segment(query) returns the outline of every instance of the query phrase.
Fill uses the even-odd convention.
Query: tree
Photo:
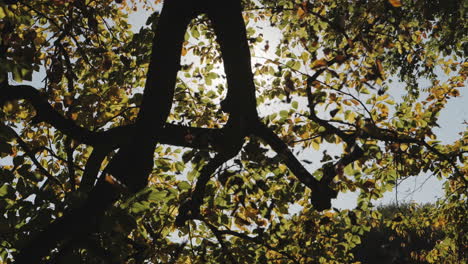
[[[442,260],[446,263],[456,263],[460,258],[455,255],[451,256],[449,255],[441,256],[437,249],[442,246],[449,243],[444,242],[456,237],[461,228],[455,225],[451,226],[447,226],[442,219],[434,216],[434,212],[439,212],[439,205],[431,204],[427,204],[420,206],[416,204],[403,204],[401,205],[391,204],[377,208],[384,220],[379,226],[373,228],[363,236],[362,243],[352,250],[357,259],[363,263],[431,263]]]
[[[466,132],[452,144],[441,144],[433,130],[437,125],[438,114],[451,98],[459,96],[466,79],[465,7],[462,1],[344,1],[242,1],[213,1],[166,0],[160,13],[156,11],[138,33],[132,33],[126,14],[148,7],[146,2],[129,1],[56,0],[50,1],[0,1],[0,74],[1,135],[2,170],[0,230],[2,238],[1,257],[6,263],[72,262],[99,263],[224,263],[353,263],[352,248],[359,244],[363,234],[381,221],[379,213],[372,209],[372,201],[394,187],[397,180],[427,172],[445,180],[447,196],[435,214],[427,216],[426,220],[444,219],[444,224],[459,230],[464,226],[463,209],[466,205]],[[449,255],[462,262],[466,236],[458,235],[439,245],[427,261],[436,261]],[[331,199],[346,191],[360,192],[358,206],[353,210],[331,210]],[[262,25],[280,30],[279,44],[271,47],[261,30]],[[400,102],[391,96],[392,80],[406,84]],[[31,81],[34,71],[46,71],[41,87],[16,82]],[[301,160],[294,152],[321,151],[318,160]],[[283,106],[270,113],[257,113],[257,108],[272,104]],[[251,52],[266,56],[261,63],[251,65]],[[342,149],[334,155],[323,148],[326,143]],[[431,84],[427,89],[420,88],[420,79],[430,80]],[[299,212],[293,213],[289,209],[292,204],[300,206]],[[442,69],[447,75],[447,81],[440,79]],[[190,55],[198,57],[192,61],[184,59]]]

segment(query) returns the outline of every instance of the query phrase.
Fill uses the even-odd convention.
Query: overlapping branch
[[[310,174],[291,152],[286,144],[269,128],[260,122],[256,109],[255,87],[251,70],[249,49],[246,37],[245,25],[242,19],[240,1],[230,1],[225,5],[221,6],[213,1],[204,1],[197,4],[175,0],[165,2],[155,37],[142,105],[135,124],[114,128],[100,132],[91,131],[81,127],[55,110],[40,91],[28,85],[11,86],[7,84],[1,84],[0,106],[9,100],[27,99],[36,110],[36,115],[31,122],[46,122],[71,138],[95,148],[86,165],[80,188],[87,191],[93,186],[103,160],[111,151],[120,148],[119,152],[114,156],[96,185],[89,193],[89,197],[84,206],[67,214],[53,223],[26,246],[18,257],[18,263],[37,263],[41,257],[66,238],[92,231],[98,218],[119,197],[119,190],[115,185],[114,178],[121,182],[134,192],[145,186],[148,175],[152,168],[154,147],[158,143],[195,148],[214,149],[219,153],[204,166],[191,197],[179,209],[178,224],[183,224],[188,220],[200,217],[199,213],[205,193],[205,187],[213,173],[224,163],[236,155],[241,148],[246,136],[254,135],[261,138],[272,147],[301,182],[313,191],[311,201],[318,211],[331,207],[331,201],[338,193],[330,187],[331,180],[347,165],[362,157],[364,153],[355,141],[363,136],[356,132],[349,134],[334,126],[328,121],[320,119],[315,113],[315,99],[309,87],[307,91],[311,120],[324,127],[327,133],[339,136],[348,145],[347,153],[333,165],[324,168],[324,177],[319,181]],[[165,123],[171,107],[177,71],[179,67],[182,42],[186,28],[191,19],[200,12],[206,12],[212,21],[221,49],[229,87],[227,98],[223,101],[222,109],[231,114],[227,125],[221,129],[195,128]],[[254,242],[259,240],[231,231],[212,230],[218,238],[220,234],[235,235]],[[316,80],[327,68],[317,70],[309,80],[309,84]],[[333,65],[338,59],[333,59],[327,62],[327,66]],[[378,139],[379,135],[369,135]],[[402,138],[398,140],[410,140]]]

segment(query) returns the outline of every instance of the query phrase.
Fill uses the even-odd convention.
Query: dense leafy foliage
[[[202,15],[190,21],[181,50],[182,59],[175,87],[171,111],[154,152],[154,166],[150,172],[148,186],[135,193],[113,177],[101,173],[101,181],[110,183],[119,195],[106,210],[93,220],[87,233],[73,233],[74,226],[65,227],[67,238],[59,239],[43,259],[60,263],[310,263],[353,263],[356,248],[369,231],[387,226],[404,239],[415,232],[417,237],[436,236],[428,248],[406,254],[417,263],[454,263],[466,261],[467,161],[468,131],[460,131],[460,139],[443,145],[434,131],[440,112],[452,98],[459,96],[467,78],[466,3],[460,0],[439,1],[425,0],[313,0],[259,0],[243,2],[243,13],[250,50],[260,119],[276,136],[253,135],[247,138],[241,150],[215,168],[204,186],[199,214],[175,224],[184,204],[194,196],[197,181],[216,153],[224,153],[226,144],[219,143],[217,131],[229,122],[229,114],[219,106],[227,92],[226,77],[212,21]],[[148,68],[151,62],[152,38],[156,39],[162,1],[110,0],[56,0],[20,1],[0,0],[0,164],[0,263],[11,263],[22,250],[42,241],[33,240],[70,212],[80,212],[81,206],[108,199],[92,193],[97,187],[96,178],[116,156],[116,150],[127,144],[141,106]],[[429,173],[444,181],[446,196],[433,207],[411,208],[385,216],[371,205],[401,179]],[[309,176],[338,192],[356,192],[360,195],[354,210],[318,209],[317,197],[333,197],[305,184]],[[157,11],[148,17],[146,25],[134,32],[129,24],[128,15],[143,10]]]
[[[463,235],[457,233],[463,230],[461,218],[457,220],[452,219],[451,225],[446,224],[447,219],[440,204],[435,205],[431,204],[420,205],[412,204],[397,205],[393,204],[377,208],[382,215],[382,221],[380,225],[373,228],[363,236],[362,243],[352,250],[356,258],[363,263],[432,263],[436,262],[449,263],[457,263],[464,258],[463,253]],[[461,248],[456,249],[457,246]]]

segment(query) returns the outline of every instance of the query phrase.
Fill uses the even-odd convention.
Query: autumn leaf
[[[327,66],[328,65],[328,61],[325,59],[321,59],[314,61],[312,64],[312,68],[315,69]]]
[[[74,112],[70,114],[70,118],[73,120],[76,120],[78,117],[78,113],[76,112]]]
[[[302,19],[305,15],[306,13],[302,7],[299,7],[297,11],[297,16],[300,18],[298,19]]]
[[[380,74],[381,76],[384,72],[384,71],[381,60],[377,59],[376,62],[376,64],[378,71]]]
[[[389,0],[389,2],[392,6],[397,7],[401,7],[402,5],[401,0]]]
[[[345,61],[346,60],[346,56],[342,55],[338,55],[335,57],[335,61],[339,63],[341,63]]]

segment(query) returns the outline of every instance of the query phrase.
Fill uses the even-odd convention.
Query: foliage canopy
[[[155,2],[131,0],[0,0],[0,172],[0,262],[37,263],[41,261],[73,263],[354,263],[353,250],[370,229],[385,225],[402,235],[412,232],[442,234],[431,249],[409,253],[416,263],[466,262],[467,160],[468,131],[460,131],[460,139],[443,145],[434,131],[440,113],[451,99],[459,96],[467,77],[466,1],[458,0],[325,0],[306,1],[280,0],[247,0],[243,1],[229,0],[221,5],[215,1],[168,0]],[[385,217],[372,206],[372,201],[393,189],[400,179],[428,173],[444,181],[446,196],[429,210],[415,209]],[[330,209],[330,201],[339,192],[358,192],[357,208],[351,210]],[[154,11],[143,28],[134,33],[128,20],[129,15],[142,9]]]

